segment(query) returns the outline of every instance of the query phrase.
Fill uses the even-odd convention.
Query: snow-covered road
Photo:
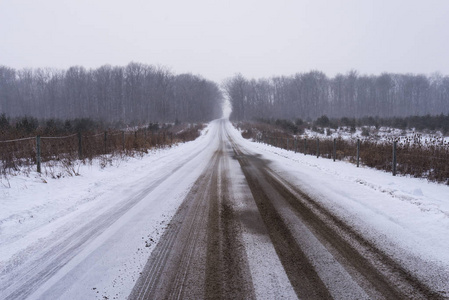
[[[236,129],[226,120],[217,120],[210,123],[198,140],[122,163],[119,168],[111,167],[100,170],[81,169],[82,176],[43,182],[41,177],[31,174],[31,178],[11,178],[11,188],[0,187],[0,299],[104,299],[153,298],[254,298],[268,299],[315,298],[359,299],[368,298],[449,298],[449,240],[449,187],[417,179],[398,177],[366,168],[358,168],[348,163],[319,159],[244,140]]]

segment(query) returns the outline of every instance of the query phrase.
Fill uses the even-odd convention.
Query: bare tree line
[[[311,120],[323,115],[336,118],[343,117],[354,117],[358,118],[367,116],[390,117],[400,117],[416,115],[436,115],[449,113],[449,76],[443,76],[437,73],[431,76],[408,74],[393,74],[385,73],[378,76],[359,75],[356,71],[351,71],[344,75],[340,74],[332,78],[328,78],[324,73],[317,71],[306,72],[291,76],[273,77],[266,79],[247,79],[238,74],[224,82],[224,89],[233,107],[231,118],[237,120],[247,120],[257,118],[270,118],[293,119],[299,118]]]
[[[107,65],[94,69],[87,70],[80,66],[71,67],[67,70],[43,69],[27,69],[17,70],[0,65],[0,112],[12,117],[29,115],[38,118],[72,119],[77,118],[88,118],[110,122],[142,123],[151,122],[190,122],[207,121],[221,116],[221,105],[223,96],[217,84],[192,74],[175,75],[165,68],[135,63],[131,63],[124,67]]]

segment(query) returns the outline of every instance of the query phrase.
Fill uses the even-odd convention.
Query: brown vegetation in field
[[[123,158],[127,156],[142,156],[152,149],[168,147],[178,143],[194,140],[200,135],[200,131],[204,128],[204,124],[184,124],[168,125],[150,124],[150,126],[128,130],[87,130],[76,132],[49,131],[44,128],[36,127],[28,131],[20,130],[16,127],[3,128],[0,132],[0,175],[15,174],[26,167],[28,171],[37,164],[37,135],[40,135],[40,161],[45,164],[43,171],[49,173],[53,177],[61,177],[55,173],[56,165],[62,165],[68,175],[78,175],[75,165],[82,163],[91,163],[94,158],[102,158],[101,166],[103,167],[112,162],[112,158]]]
[[[384,141],[379,141],[372,137],[368,137],[360,140],[359,156],[360,164],[388,172],[392,172],[393,150],[393,141],[397,142],[396,154],[397,160],[397,174],[408,175],[419,178],[426,178],[433,181],[449,184],[449,143],[440,137],[425,138],[417,133],[414,137],[392,137]],[[285,149],[329,159],[334,159],[334,140],[330,138],[326,139],[319,139],[302,135],[296,135],[276,125],[256,122],[240,122],[235,125],[241,130],[243,138],[251,138],[258,142],[262,142]],[[335,140],[335,155],[337,160],[345,160],[353,163],[357,161],[357,139],[345,140],[340,137]]]

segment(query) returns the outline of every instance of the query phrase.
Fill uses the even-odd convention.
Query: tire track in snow
[[[222,121],[218,132],[220,144],[207,169],[197,181],[178,211],[185,216],[174,218],[178,228],[170,226],[152,254],[143,273],[131,294],[130,299],[160,298],[167,299],[193,298],[198,299],[251,298],[262,297],[320,299],[421,299],[425,298],[442,299],[441,295],[426,286],[389,256],[348,225],[270,169],[267,162],[241,148],[226,131],[226,121]],[[237,165],[242,170],[229,172],[229,153],[224,144],[229,144]],[[274,271],[270,272],[270,266],[256,263],[268,253],[276,257],[272,259]],[[261,282],[278,289],[270,295],[261,293]],[[238,188],[234,179],[229,179],[230,173],[235,174],[242,171],[242,187]],[[237,189],[248,190],[250,194],[240,195],[233,194]],[[248,244],[263,241],[263,246]],[[197,210],[182,208],[196,206]],[[244,197],[236,201],[236,197]]]
[[[262,216],[270,232],[270,236],[299,298],[331,298],[330,294],[321,294],[324,283],[326,289],[332,286],[333,279],[325,274],[336,272],[330,268],[321,270],[316,274],[327,282],[312,281],[310,286],[298,277],[302,270],[301,266],[311,270],[305,272],[312,272],[309,278],[313,279],[313,272],[320,263],[311,261],[308,263],[301,260],[312,260],[318,256],[311,253],[304,253],[301,248],[314,253],[315,249],[307,249],[305,243],[313,243],[304,239],[302,244],[295,241],[308,234],[304,232],[298,232],[295,223],[302,223],[307,227],[301,227],[313,234],[312,239],[317,239],[347,272],[351,276],[346,276],[351,282],[347,283],[354,289],[354,293],[359,294],[358,299],[362,297],[396,299],[442,299],[442,296],[425,285],[392,259],[365,239],[354,230],[322,207],[305,194],[269,169],[266,162],[256,156],[244,153],[234,141],[233,147]],[[296,220],[288,222],[288,216],[292,211],[296,216]],[[288,248],[296,248],[295,254],[288,254]],[[363,288],[366,294],[360,294],[359,287]],[[335,288],[329,291],[334,292],[333,298],[338,292]],[[295,263],[300,265],[295,268],[289,267]],[[283,238],[279,239],[278,235],[282,234]],[[297,254],[302,252],[298,259]],[[341,282],[342,287],[346,284]]]
[[[236,217],[228,197],[227,184],[226,153],[224,149],[223,137],[219,131],[220,144],[211,161],[209,169],[199,178],[178,210],[173,220],[178,225],[169,227],[154,250],[134,288],[130,295],[129,299],[146,299],[150,298],[171,299],[213,299],[242,297],[248,299],[254,298],[254,294],[245,253],[241,245],[241,235],[236,224]],[[166,256],[160,256],[161,251],[166,251]],[[176,239],[171,245],[169,241],[172,237]],[[156,270],[153,265],[162,266]]]

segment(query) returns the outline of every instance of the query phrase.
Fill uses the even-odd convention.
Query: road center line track
[[[196,182],[175,215],[169,227],[154,250],[132,292],[129,299],[213,299],[242,297],[248,299],[254,298],[250,274],[243,249],[239,229],[235,222],[235,217],[227,189],[227,177],[225,165],[227,158],[224,151],[224,145],[220,131],[220,145],[210,162],[210,166],[200,177]]]

